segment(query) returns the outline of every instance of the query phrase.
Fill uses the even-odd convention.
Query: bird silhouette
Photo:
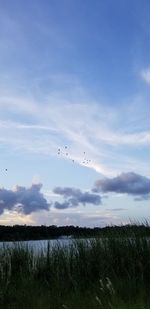
[[[81,164],[88,165],[89,162],[91,162],[91,159],[87,159],[86,156],[86,152],[85,151],[83,152],[84,156],[81,160],[84,160],[80,162]],[[66,152],[66,153],[60,150],[62,149],[58,148],[58,153],[57,151],[58,155],[60,155],[64,156],[64,154],[67,158],[69,156],[71,160],[71,157],[69,153],[70,152]],[[64,147],[65,150],[68,150],[68,146],[66,144]],[[72,160],[73,164],[75,161],[73,158]]]

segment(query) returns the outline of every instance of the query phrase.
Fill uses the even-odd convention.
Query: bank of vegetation
[[[31,248],[22,244],[14,244],[11,248],[5,244],[0,250],[0,308],[11,308],[62,309],[101,309],[144,308],[150,308],[150,242],[148,237],[138,232],[138,226],[134,227],[126,226],[126,228],[117,230],[117,235],[112,228],[107,233],[107,237],[99,237],[82,240],[74,240],[67,246],[63,246],[58,243],[52,248],[49,241],[46,252],[39,251],[35,253]]]
[[[138,236],[138,235],[143,236],[150,236],[150,228],[149,223],[145,222],[141,224],[134,224],[132,223],[127,225],[113,226],[107,226],[102,228],[98,227],[92,228],[88,227],[70,226],[54,226],[56,225],[47,226],[43,225],[39,226],[17,225],[11,226],[0,225],[0,241],[16,241],[35,240],[54,239],[58,238],[62,236],[72,236],[73,238],[98,237],[106,237],[110,235],[117,237],[121,234],[123,236],[131,235],[133,233]]]

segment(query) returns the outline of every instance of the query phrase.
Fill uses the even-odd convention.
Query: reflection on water
[[[55,246],[69,246],[73,241],[74,240],[68,237],[64,237],[64,238],[55,239],[45,240],[35,240],[23,241],[5,242],[0,242],[0,248],[9,248],[13,247],[17,245],[25,247],[29,247],[27,248],[32,249],[36,252],[41,251],[45,252],[48,246],[48,242],[50,246],[50,248],[53,248]]]
[[[91,241],[100,241],[102,246],[107,244],[105,243],[110,239],[105,237],[99,238],[79,238],[78,240],[71,237],[65,237],[65,236],[57,239],[43,240],[34,240],[24,241],[4,242],[0,242],[0,249],[3,248],[11,248],[19,245],[20,246],[26,247],[33,250],[35,252],[47,252],[48,245],[49,243],[49,248],[60,247],[68,247],[68,249],[70,245],[77,241],[82,242],[88,242],[88,245],[90,245]],[[130,240],[133,244],[135,242],[136,244],[137,239],[131,237],[123,238],[118,238],[118,237],[114,239],[118,241],[118,242],[123,241],[128,243]],[[150,243],[150,237],[146,237],[143,239],[149,243]],[[139,242],[142,241],[142,237],[138,239]]]

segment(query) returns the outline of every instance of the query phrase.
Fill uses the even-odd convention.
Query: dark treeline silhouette
[[[36,240],[49,239],[58,238],[64,236],[71,236],[75,238],[82,237],[106,237],[113,236],[117,237],[130,236],[128,237],[137,236],[150,236],[150,226],[146,223],[144,224],[131,224],[119,226],[107,226],[102,228],[98,227],[92,228],[87,227],[71,226],[57,226],[53,225],[49,226],[42,225],[40,226],[34,226],[20,225],[8,226],[0,225],[0,241],[8,241],[31,240]]]

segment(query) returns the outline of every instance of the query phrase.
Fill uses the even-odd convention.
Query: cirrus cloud
[[[141,77],[146,83],[150,84],[150,67],[146,69],[143,69],[141,72]]]

